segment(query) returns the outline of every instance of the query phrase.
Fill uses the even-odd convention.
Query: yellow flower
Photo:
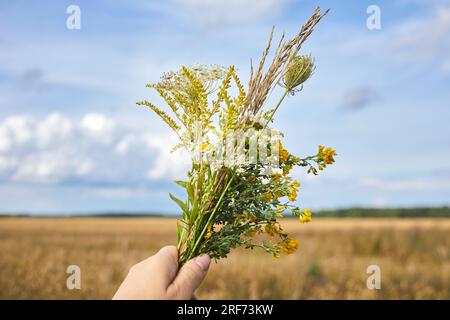
[[[318,151],[318,158],[321,160],[326,164],[330,164],[334,163],[334,156],[338,155],[337,154],[333,149],[329,147],[325,148],[324,146],[320,145],[319,144]],[[319,167],[319,170],[324,169]]]
[[[283,205],[278,205],[276,208],[276,216],[281,218],[282,216],[283,218],[283,213],[282,213],[285,209],[286,207]]]
[[[247,231],[247,236],[252,237],[256,235],[256,230],[254,229],[250,229],[252,230]]]
[[[202,150],[200,151],[204,151],[207,150],[210,146],[210,144],[205,142],[205,143],[202,144],[200,149]]]
[[[312,218],[307,216],[301,216],[300,218],[300,222],[303,223],[307,223],[312,221]]]
[[[291,193],[288,197],[289,200],[291,201],[295,201],[297,198],[297,190],[295,188],[291,188]]]
[[[276,172],[275,171],[274,178],[277,182],[278,181],[281,179],[282,175],[280,173]]]
[[[279,226],[273,223],[269,223],[265,225],[265,232],[271,237],[272,237],[280,233],[281,230],[280,230]]]
[[[292,184],[293,187],[300,187],[300,185],[301,185],[299,181],[295,180],[294,181]]]
[[[312,221],[311,212],[309,208],[307,208],[301,212],[300,218],[299,218],[301,223],[307,223]]]
[[[337,155],[337,153],[331,148],[329,147],[324,150],[324,152],[323,159],[326,164],[331,164],[335,161],[333,157]]]
[[[280,163],[284,163],[287,159],[289,155],[289,152],[285,149],[281,149],[279,152],[279,159]]]
[[[283,147],[280,141],[278,140],[276,143],[276,149],[278,150],[279,154],[279,159],[280,163],[284,163],[287,159],[289,156],[289,152],[284,148]]]
[[[266,198],[268,201],[272,201],[274,198],[274,196],[272,192],[268,192],[267,194],[266,192]]]
[[[205,234],[204,238],[207,240],[208,239],[212,236],[212,232],[210,231],[209,231]]]
[[[295,253],[298,247],[298,241],[294,239],[288,239],[287,241],[283,242],[281,246],[281,250],[287,254],[290,254]]]

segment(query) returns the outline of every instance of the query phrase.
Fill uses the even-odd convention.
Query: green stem
[[[182,261],[180,261],[180,264],[183,264],[191,258],[195,253],[200,242],[203,238],[205,233],[215,214],[226,192],[231,184],[232,181],[234,177],[234,174],[230,179],[223,191],[215,206],[202,230],[202,231],[194,244],[194,245],[187,256],[183,257]]]
[[[286,89],[282,96],[275,107],[270,116],[263,129],[262,130],[266,129],[270,121],[272,121],[273,117],[275,113],[278,109],[284,99],[287,95],[289,91],[289,90]]]

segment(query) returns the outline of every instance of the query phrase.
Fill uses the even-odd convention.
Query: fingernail
[[[210,264],[211,259],[210,258],[206,253],[195,258],[195,262],[200,266],[200,268],[206,271],[208,268]]]

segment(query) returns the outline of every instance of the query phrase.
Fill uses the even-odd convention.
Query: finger
[[[202,255],[190,260],[179,270],[178,274],[172,284],[169,288],[169,291],[176,291],[172,292],[176,298],[181,299],[191,299],[195,290],[198,288],[205,277],[209,268],[210,262],[210,257],[207,255]]]
[[[166,246],[161,248],[154,257],[155,263],[156,261],[156,266],[155,266],[157,274],[161,274],[165,284],[166,288],[172,283],[178,271],[178,251],[175,246]]]

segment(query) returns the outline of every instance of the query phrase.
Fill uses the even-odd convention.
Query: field
[[[434,299],[450,299],[450,218],[432,219],[347,218],[343,219],[323,218],[315,219],[310,225],[302,225],[293,220],[287,220],[284,226],[300,241],[299,251],[294,255],[282,256],[278,261],[259,251],[236,250],[228,259],[213,263],[205,281],[197,293],[200,299]],[[151,255],[163,245],[175,243],[175,220],[168,218],[0,218],[0,299],[110,299],[131,265]],[[74,264],[81,268],[81,290],[70,290],[66,289],[66,267]],[[368,266],[374,264],[381,268],[381,290],[369,290],[366,285]]]

